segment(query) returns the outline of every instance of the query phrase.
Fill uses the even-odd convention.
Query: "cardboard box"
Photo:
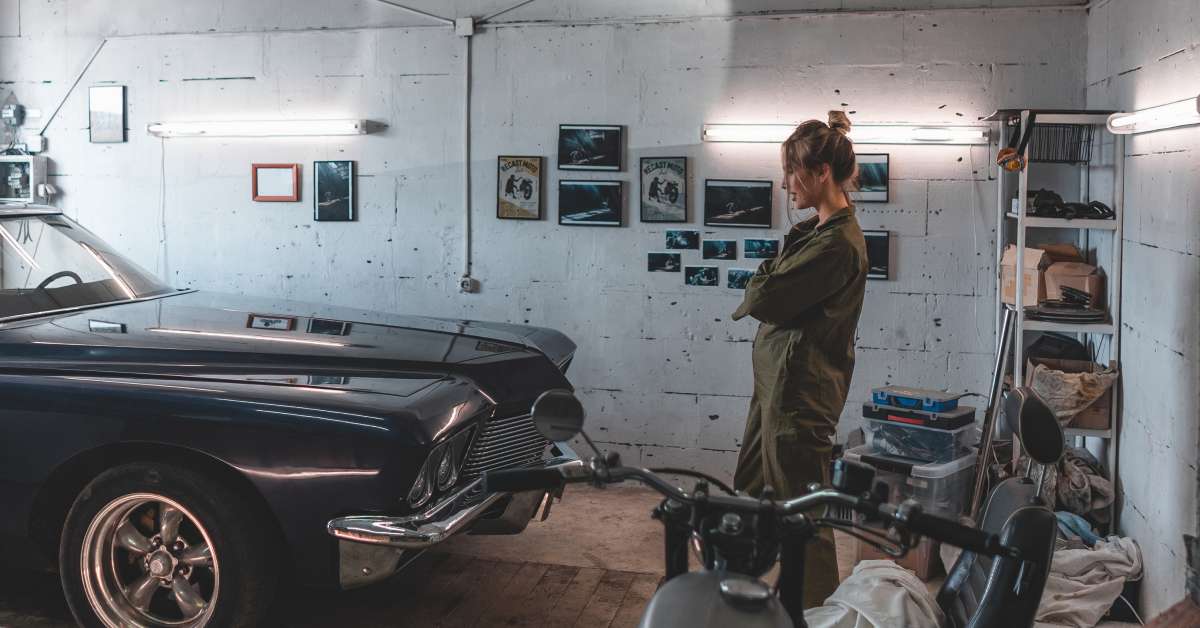
[[[1083,291],[1092,295],[1089,306],[1105,309],[1104,293],[1105,279],[1102,271],[1095,266],[1081,262],[1054,262],[1045,269],[1044,274],[1047,299],[1061,299],[1061,288],[1065,286]]]
[[[1084,259],[1082,253],[1072,244],[1047,244],[1032,248],[1026,247],[1023,263],[1024,291],[1021,302],[1025,306],[1032,306],[1051,298],[1058,298],[1057,293],[1050,295],[1045,275],[1046,270],[1053,264],[1059,262],[1073,262],[1082,263]],[[1002,301],[1007,304],[1015,304],[1016,284],[1016,275],[1015,271],[1017,252],[1016,245],[1010,245],[1005,249],[1001,262],[1001,280]]]
[[[856,539],[854,543],[857,547],[856,556],[856,562],[867,560],[893,560],[900,566],[913,572],[923,581],[927,582],[942,573],[941,562],[938,549],[940,544],[927,537],[923,537],[919,544],[913,548],[901,559],[895,559],[874,547]]]
[[[1077,428],[1103,430],[1109,429],[1111,422],[1113,398],[1113,388],[1110,387],[1099,399],[1072,418],[1068,426]],[[1025,371],[1026,385],[1031,385],[1034,366],[1041,365],[1051,369],[1068,373],[1078,373],[1083,372],[1092,373],[1102,371],[1105,367],[1092,361],[1040,358],[1035,358],[1028,359]],[[1109,368],[1115,368],[1114,364]]]

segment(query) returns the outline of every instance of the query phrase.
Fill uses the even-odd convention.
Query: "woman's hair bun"
[[[828,112],[828,127],[843,134],[848,134],[851,128],[851,123],[849,118],[844,111],[837,110],[833,110]]]

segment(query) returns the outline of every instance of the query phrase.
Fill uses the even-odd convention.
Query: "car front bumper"
[[[388,516],[349,516],[336,518],[328,522],[326,531],[338,539],[339,579],[342,589],[363,586],[386,578],[405,566],[424,551],[464,531],[495,534],[514,534],[524,529],[530,519],[540,510],[548,513],[548,503],[543,510],[542,505],[554,497],[546,491],[484,493],[483,480],[479,478],[443,500],[419,513],[402,517]],[[563,455],[542,462],[545,468],[556,468],[568,471],[585,464],[564,444],[557,444]]]

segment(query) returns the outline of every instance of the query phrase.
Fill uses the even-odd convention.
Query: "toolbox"
[[[955,410],[958,406],[959,395],[939,390],[924,389],[901,386],[888,386],[872,389],[872,400],[876,405],[892,406],[912,410],[918,410],[941,413]]]
[[[974,422],[976,409],[970,406],[958,406],[953,410],[942,412],[935,412],[907,409],[895,406],[869,403],[864,403],[863,408],[863,417],[871,420],[884,421],[931,428],[946,429],[957,429]]]

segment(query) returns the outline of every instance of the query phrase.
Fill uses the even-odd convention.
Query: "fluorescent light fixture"
[[[36,262],[24,249],[8,231],[5,227],[0,226],[0,234],[3,238],[32,269],[40,269],[40,267]]]
[[[1183,126],[1200,124],[1200,96],[1132,112],[1120,112],[1113,114],[1108,118],[1107,125],[1109,131],[1115,134],[1130,134],[1154,131]]]
[[[360,135],[369,133],[369,121],[362,119],[328,119],[324,120],[269,120],[249,121],[241,120],[182,122],[155,122],[147,125],[147,132],[151,135],[164,138],[179,137],[267,137]]]
[[[907,125],[855,124],[848,137],[857,144],[935,144],[958,145],[985,144],[989,141],[988,129],[984,127],[960,126],[929,126]],[[708,142],[748,142],[781,143],[794,131],[796,125],[776,124],[704,124],[702,131],[702,140]]]

